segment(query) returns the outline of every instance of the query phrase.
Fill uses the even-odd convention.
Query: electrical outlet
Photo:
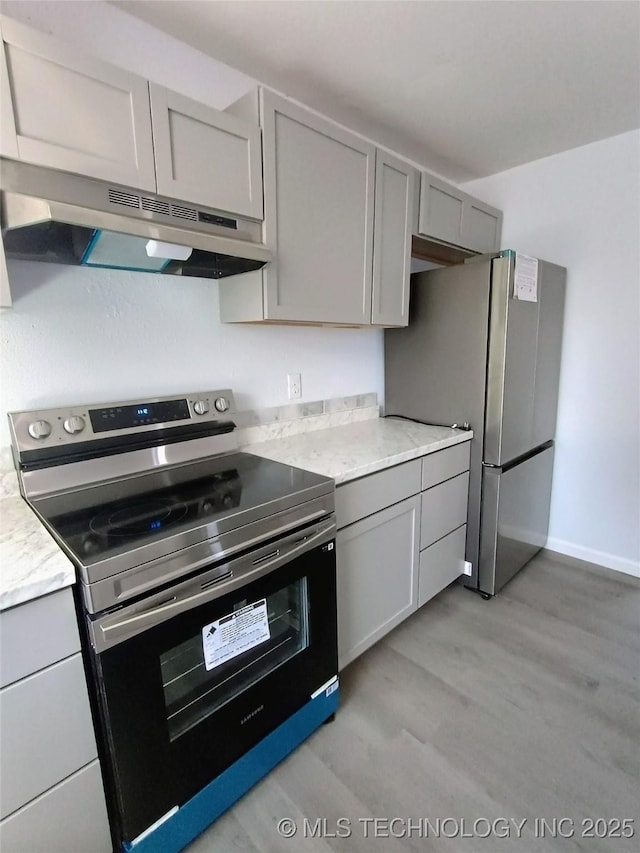
[[[292,373],[287,375],[288,399],[291,400],[301,398],[301,374],[297,373]]]
[[[471,576],[472,574],[472,563],[469,561],[464,561],[464,565],[463,574],[466,576]]]

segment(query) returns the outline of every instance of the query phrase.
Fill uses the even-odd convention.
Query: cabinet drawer
[[[422,495],[420,548],[423,549],[460,526],[466,523],[468,495],[469,474],[466,472],[426,491]]]
[[[466,524],[462,526],[420,552],[418,594],[418,606],[421,606],[438,593],[463,573],[464,565],[466,530]]]
[[[111,853],[112,849],[107,817],[104,792],[98,761],[94,761],[0,823],[0,847],[4,853],[89,853]]]
[[[339,529],[420,492],[421,461],[416,459],[336,487],[336,521]]]
[[[2,711],[0,719],[0,740],[2,744],[2,760],[0,764],[1,806],[1,817],[8,815],[94,759],[97,753],[81,656],[77,654],[2,690],[0,696]]]
[[[465,442],[429,455],[422,459],[422,491],[428,489],[469,469],[470,449],[470,441]]]
[[[80,642],[71,588],[67,588],[4,611],[0,612],[0,688],[80,651]]]

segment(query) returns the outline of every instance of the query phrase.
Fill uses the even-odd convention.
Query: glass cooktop
[[[93,486],[67,493],[33,500],[32,504],[57,539],[76,561],[85,566],[195,528],[207,526],[205,538],[236,527],[312,498],[332,491],[333,481],[320,475],[245,453],[234,453],[161,469],[115,482]]]

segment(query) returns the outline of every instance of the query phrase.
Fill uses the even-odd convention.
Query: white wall
[[[238,326],[219,323],[217,281],[100,270],[91,271],[48,264],[8,262],[15,306],[1,314],[2,353],[0,405],[2,412],[50,405],[133,398],[137,396],[233,387],[239,409],[281,405],[287,402],[286,372],[301,372],[304,401],[376,391],[382,400],[382,333],[377,331],[286,326]],[[0,421],[0,446],[10,443],[4,416]]]
[[[568,274],[556,455],[551,512],[549,548],[640,576],[640,131],[634,131],[525,165],[466,185],[465,189],[504,210],[503,245],[567,266]]]
[[[4,411],[64,403],[85,402],[231,386],[242,409],[285,404],[287,372],[301,372],[303,402],[374,391],[383,399],[383,337],[381,331],[280,326],[228,326],[219,323],[216,282],[101,270],[83,270],[35,263],[8,262],[14,307],[1,313],[2,348],[0,374],[0,446],[10,443]],[[3,12],[83,47],[108,60],[167,85],[187,95],[222,108],[251,89],[255,82],[116,9],[101,3],[2,2]]]

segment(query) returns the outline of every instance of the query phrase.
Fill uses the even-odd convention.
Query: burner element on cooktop
[[[154,498],[147,501],[137,501],[128,503],[120,507],[113,507],[106,511],[99,513],[91,519],[89,526],[92,532],[99,535],[126,537],[135,536],[163,529],[178,522],[187,514],[188,506],[182,502]]]

